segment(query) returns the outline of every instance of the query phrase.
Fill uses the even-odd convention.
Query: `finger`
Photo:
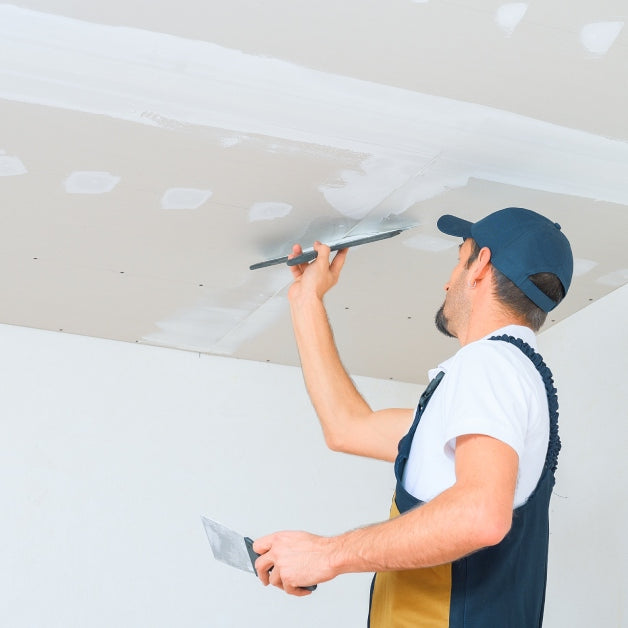
[[[278,569],[273,569],[268,573],[269,579],[269,583],[274,586],[280,589],[284,590],[284,586]]]
[[[337,279],[345,262],[348,252],[348,248],[340,249],[336,254],[330,265],[330,270]]]
[[[255,567],[258,577],[264,586],[270,585],[270,576],[273,570],[273,565],[266,562],[260,563],[260,559],[258,559],[255,564]]]
[[[294,596],[301,597],[311,595],[312,591],[299,586],[300,587],[296,587],[283,583],[283,589],[286,593]]]
[[[256,560],[254,566],[259,578],[266,587],[269,583],[269,575],[273,568],[273,560],[268,553],[270,546],[264,542],[259,542],[259,540],[254,543],[254,551],[261,554]]]
[[[302,254],[302,248],[300,244],[294,244],[292,247],[292,251],[287,258],[291,259],[298,256]]]
[[[304,273],[304,269],[307,264],[298,264],[300,265],[290,266],[291,273],[295,279],[299,277]],[[288,259],[292,259],[302,254],[302,248],[300,244],[294,244],[292,248],[292,253],[288,257]]]
[[[313,261],[324,260],[324,262],[318,262],[321,263],[325,263],[329,266],[329,258],[331,250],[330,247],[324,244],[319,241],[316,241],[313,246],[314,249],[317,253],[317,258]]]
[[[253,550],[258,554],[262,555],[270,550],[274,541],[274,534],[271,534],[257,538],[253,543]]]

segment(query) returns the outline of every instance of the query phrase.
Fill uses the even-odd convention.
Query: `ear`
[[[471,280],[483,280],[489,272],[490,268],[491,252],[488,247],[482,247],[476,259],[471,266],[469,272]]]

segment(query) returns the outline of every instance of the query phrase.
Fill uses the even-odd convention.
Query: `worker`
[[[317,260],[293,268],[294,281],[289,290],[292,319],[306,385],[329,447],[334,450],[393,462],[397,482],[389,520],[329,538],[298,531],[280,532],[256,539],[256,568],[264,585],[272,584],[297,597],[312,594],[303,587],[324,582],[348,572],[375,572],[370,598],[369,621],[370,628],[439,626],[485,628],[530,628],[542,625],[549,539],[548,511],[559,449],[557,400],[551,372],[538,353],[535,334],[568,291],[574,267],[570,244],[558,224],[531,210],[509,206],[473,223],[451,215],[442,216],[436,225],[444,233],[461,239],[457,263],[445,287],[445,300],[436,315],[436,328],[459,341],[459,351],[429,373],[430,381],[415,410],[400,409],[372,410],[356,389],[340,361],[322,299],[337,282],[348,251],[339,251],[331,261],[329,247],[316,242]],[[407,280],[407,289],[421,289]],[[302,251],[296,244],[292,255]]]

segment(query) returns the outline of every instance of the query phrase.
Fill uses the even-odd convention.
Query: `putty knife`
[[[350,247],[373,242],[393,237],[400,234],[405,229],[394,229],[396,230],[387,231],[369,235],[349,236],[341,239],[329,245],[332,252]],[[290,259],[286,256],[274,258],[258,263],[251,265],[249,270],[254,270],[260,268],[278,264],[286,263],[290,266],[306,263],[317,258],[317,252],[312,249],[308,249],[297,257]]]
[[[253,540],[248,537],[244,537],[231,529],[215,521],[205,517],[201,517],[210,545],[213,554],[216,559],[231,566],[258,575],[254,565],[255,561],[259,556],[253,549]],[[313,592],[317,587],[317,584],[303,588]]]

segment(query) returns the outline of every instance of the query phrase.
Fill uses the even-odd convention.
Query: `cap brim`
[[[446,234],[453,236],[461,237],[465,239],[471,237],[471,228],[474,224],[471,222],[452,215],[442,215],[437,222],[437,226],[440,231]]]

